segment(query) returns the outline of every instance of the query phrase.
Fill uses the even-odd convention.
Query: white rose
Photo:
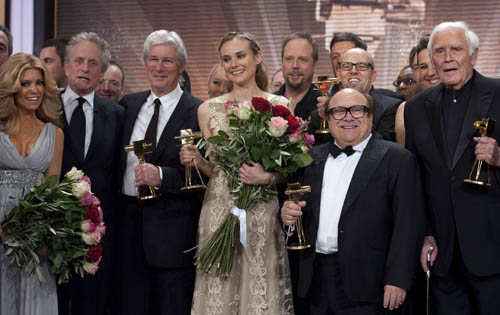
[[[247,120],[251,117],[252,111],[252,107],[250,103],[248,102],[243,102],[239,104],[238,103],[237,116],[240,120]]]
[[[98,262],[93,263],[89,262],[84,262],[83,265],[83,269],[88,273],[92,275],[95,275],[99,268],[98,264],[100,263]]]
[[[78,180],[85,174],[80,170],[73,166],[70,171],[66,173],[65,177],[71,180]]]
[[[78,181],[80,182],[73,183],[72,186],[72,192],[74,196],[80,199],[81,197],[87,193],[90,193],[90,185],[85,181]]]

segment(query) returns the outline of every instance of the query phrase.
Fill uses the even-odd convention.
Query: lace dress
[[[247,210],[247,247],[238,246],[234,257],[231,276],[226,281],[215,275],[215,267],[208,273],[198,270],[196,274],[196,281],[191,315],[266,315],[293,314],[293,305],[288,263],[283,233],[278,221],[278,215],[279,207],[277,197],[272,200],[254,205]],[[205,245],[211,235],[223,222],[234,202],[228,190],[223,170],[215,168],[208,184],[199,222],[198,236],[201,247]],[[225,108],[225,101],[221,98],[215,98],[210,106],[210,127],[214,135],[221,129],[229,133],[228,119]],[[275,104],[279,97],[271,97],[270,101]]]
[[[10,140],[7,134],[0,132],[0,222],[5,216],[6,212],[16,205],[17,201],[32,187],[41,184],[44,179],[44,173],[47,169],[52,159],[55,144],[56,128],[53,124],[47,123],[44,127],[35,145],[30,153],[26,158],[22,158]],[[51,315],[58,314],[56,284],[54,275],[50,274],[48,262],[42,256],[42,271],[46,281],[42,284],[34,276],[29,276],[16,266],[10,263],[10,257],[4,256],[4,248],[0,243],[0,315]]]

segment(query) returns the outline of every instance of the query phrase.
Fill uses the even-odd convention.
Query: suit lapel
[[[96,93],[94,96],[93,120],[93,129],[89,146],[89,148],[85,157],[85,161],[87,161],[97,148],[99,143],[102,138],[103,132],[105,132],[104,127],[106,125],[105,112],[104,104],[102,104]]]
[[[384,143],[375,138],[373,134],[371,139],[363,152],[361,157],[356,167],[348,189],[341,213],[341,218],[349,209],[358,198],[369,182],[374,173],[377,169],[388,149],[388,146],[382,144]]]
[[[312,170],[310,174],[311,192],[309,198],[307,198],[311,203],[312,212],[316,226],[319,226],[320,210],[321,197],[323,177],[324,175],[325,164],[329,153],[328,149],[328,145],[324,145],[319,152],[318,156],[313,160]]]
[[[136,99],[131,102],[127,105],[127,111],[126,120],[124,126],[124,137],[123,135],[124,143],[122,144],[126,145],[130,144],[131,136],[134,128],[135,122],[138,116],[139,112],[143,105],[145,103],[151,92],[150,90],[137,95]]]
[[[478,73],[474,73],[473,79],[472,94],[464,120],[459,140],[452,163],[452,169],[454,169],[466,149],[474,139],[472,139],[477,131],[473,124],[477,120],[485,118],[492,103],[492,95],[490,91],[482,88],[483,86],[479,81],[483,78]]]
[[[436,147],[439,152],[439,156],[442,160],[444,164],[449,168],[451,167],[446,144],[445,135],[442,117],[442,108],[441,104],[442,96],[442,84],[432,90],[433,91],[424,102],[425,109],[427,114],[429,123],[431,128],[431,132],[433,136]]]
[[[180,127],[184,122],[184,118],[186,117],[186,113],[191,106],[187,101],[187,94],[183,93],[175,109],[169,119],[163,130],[155,150],[151,159],[151,163],[155,163],[161,155],[161,153],[166,147],[169,143],[178,142],[173,138],[180,133],[179,132]],[[178,144],[180,145],[180,141]]]

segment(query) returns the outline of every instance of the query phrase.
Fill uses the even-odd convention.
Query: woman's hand
[[[181,147],[181,151],[179,153],[179,157],[182,165],[187,166],[192,166],[192,162],[195,161],[198,166],[201,163],[202,157],[199,150],[198,149],[195,145],[191,144],[190,145],[186,145]]]
[[[262,165],[256,162],[249,161],[245,163],[240,167],[239,172],[240,179],[243,183],[251,185],[266,185],[270,184],[273,175],[269,172],[265,171]]]

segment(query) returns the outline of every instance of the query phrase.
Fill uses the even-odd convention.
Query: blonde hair
[[[0,122],[3,126],[2,132],[9,134],[15,134],[19,131],[20,119],[18,107],[15,103],[15,97],[20,89],[20,79],[25,70],[32,69],[40,70],[44,81],[44,96],[42,102],[36,112],[36,116],[45,123],[50,122],[59,127],[63,125],[61,120],[62,108],[58,95],[57,85],[50,75],[40,59],[32,55],[23,53],[17,53],[10,57],[0,68]]]
[[[223,45],[227,42],[237,38],[246,40],[249,44],[249,46],[254,55],[257,55],[261,50],[259,45],[253,35],[247,32],[230,32],[223,37],[220,43],[218,48],[219,54]],[[258,64],[256,69],[255,78],[257,85],[261,90],[266,91],[269,83],[268,78],[267,72],[265,66],[263,62]]]

